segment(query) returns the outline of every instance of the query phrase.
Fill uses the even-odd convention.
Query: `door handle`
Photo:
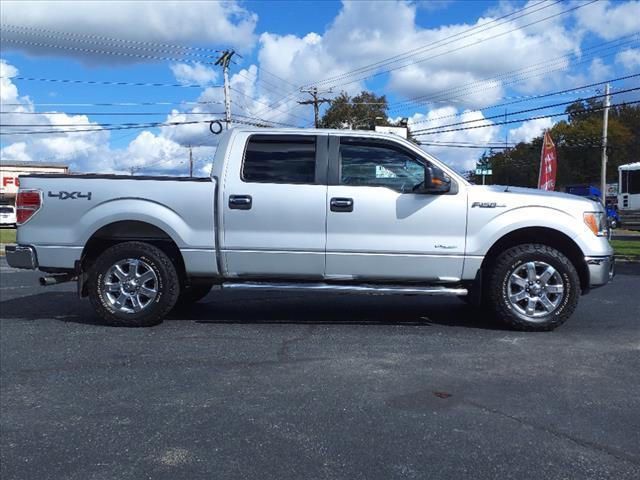
[[[335,197],[330,200],[330,210],[334,212],[353,212],[354,202],[352,198],[347,198]]]
[[[252,197],[249,195],[230,195],[228,203],[230,209],[249,210],[252,206]]]

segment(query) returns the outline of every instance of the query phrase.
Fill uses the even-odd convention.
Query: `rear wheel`
[[[98,315],[110,325],[136,327],[149,326],[161,323],[164,317],[174,307],[179,294],[179,279],[174,264],[163,251],[152,245],[141,242],[124,242],[111,247],[98,257],[89,272],[87,286],[90,300]]]
[[[486,288],[488,305],[501,321],[510,327],[518,330],[539,331],[553,330],[567,320],[576,308],[580,292],[579,277],[575,268],[569,259],[559,251],[549,246],[538,244],[527,244],[514,247],[499,255],[490,271]]]

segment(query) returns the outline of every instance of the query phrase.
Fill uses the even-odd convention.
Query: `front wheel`
[[[126,242],[112,246],[99,256],[89,271],[87,284],[89,299],[99,316],[111,325],[135,327],[151,326],[160,323],[176,303],[179,293],[179,279],[174,264],[164,252],[155,246],[141,242]]]
[[[538,244],[525,244],[508,249],[498,256],[489,273],[486,292],[488,305],[500,320],[513,329],[532,331],[547,331],[552,330],[564,323],[572,314],[576,307],[581,292],[579,277],[573,264],[563,253],[549,246]]]

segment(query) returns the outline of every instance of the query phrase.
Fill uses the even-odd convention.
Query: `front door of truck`
[[[248,135],[242,161],[229,162],[224,177],[222,244],[221,251],[227,272],[232,276],[253,277],[257,276],[315,278],[322,278],[325,266],[327,171],[327,135],[293,135],[264,133]]]
[[[429,161],[409,148],[393,141],[352,136],[331,136],[329,153],[329,169],[326,277],[338,280],[379,280],[455,282],[461,278],[465,248],[466,212],[466,192],[453,182],[451,193],[438,195],[415,193],[415,187],[424,181],[424,167]]]

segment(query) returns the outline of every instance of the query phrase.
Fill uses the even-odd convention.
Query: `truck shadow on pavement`
[[[301,294],[263,293],[259,294],[242,292],[212,292],[201,302],[171,313],[165,321],[189,321],[205,324],[283,324],[364,325],[393,325],[416,326],[444,325],[448,326],[500,330],[505,330],[502,325],[476,308],[469,306],[455,298],[439,298],[415,296],[395,296],[328,294]],[[85,298],[81,300],[72,292],[44,292],[37,295],[25,296],[0,302],[0,318],[36,321],[48,319],[90,325],[104,325]]]
[[[416,326],[445,325],[450,326],[504,330],[503,326],[476,308],[467,305],[457,298],[439,298],[419,296],[396,296],[374,295],[324,294],[303,293],[299,294],[271,293],[251,294],[244,292],[213,292],[200,302],[171,315],[169,319],[180,319],[187,318],[200,323],[224,324],[235,323],[276,323],[338,325],[393,325]]]

